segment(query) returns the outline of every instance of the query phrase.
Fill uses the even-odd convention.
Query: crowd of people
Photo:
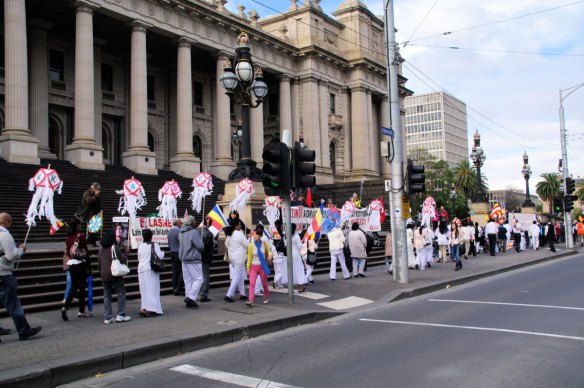
[[[264,305],[269,303],[270,289],[284,288],[288,283],[288,250],[292,256],[292,283],[298,292],[305,292],[314,281],[312,273],[317,260],[318,241],[304,236],[305,232],[292,223],[290,250],[287,246],[281,220],[276,220],[274,232],[268,233],[261,222],[251,229],[241,220],[237,211],[231,211],[225,229],[225,259],[229,264],[231,282],[224,297],[225,303],[236,303],[236,292],[248,307],[254,307],[255,297],[261,295]],[[455,219],[449,221],[447,213],[442,206],[438,212],[439,222],[408,222],[406,232],[408,268],[423,271],[437,263],[453,262],[455,272],[463,268],[462,260],[483,252],[494,256],[513,249],[517,252],[528,249],[537,250],[545,246],[555,253],[555,244],[564,241],[566,231],[560,223],[534,221],[527,229],[516,220],[511,224],[506,220],[498,222],[492,218],[486,225]],[[212,220],[208,217],[199,225],[191,215],[181,219],[175,219],[168,235],[168,243],[174,295],[184,297],[185,308],[196,309],[199,303],[209,302],[210,274],[217,237],[209,230]],[[86,291],[92,271],[88,253],[88,245],[94,242],[81,232],[82,224],[100,211],[99,184],[95,182],[83,195],[83,205],[68,223],[63,258],[63,268],[67,275],[67,284],[61,310],[61,318],[68,322],[73,299],[77,298],[78,318],[92,317],[91,311],[87,309]],[[116,276],[112,271],[112,262],[128,263],[127,231],[118,223],[112,232],[102,236],[97,257],[98,271],[102,283],[104,296],[104,323],[127,322],[132,318],[126,312],[126,294],[123,276]],[[330,264],[329,279],[335,282],[338,265],[345,280],[354,277],[365,277],[367,258],[372,246],[371,239],[356,222],[335,227],[326,234],[329,244]],[[26,250],[25,244],[16,245],[8,230],[13,222],[9,214],[0,212],[0,301],[12,318],[22,341],[37,334],[42,327],[32,327],[28,324],[16,293],[16,280],[11,270]],[[139,315],[146,318],[162,315],[163,311],[160,295],[160,268],[152,262],[165,260],[165,253],[152,239],[153,235],[151,229],[142,229],[142,242],[137,250],[138,264],[137,269],[141,302]],[[388,272],[393,274],[392,251],[392,231],[386,236],[385,265]],[[584,221],[574,221],[572,231],[575,243],[584,246]],[[112,313],[112,293],[117,294],[117,314]],[[303,196],[294,199],[300,207],[305,204]],[[360,199],[355,193],[350,200],[360,206]],[[11,330],[0,327],[0,335],[8,334]],[[323,198],[322,205],[334,206],[331,199],[325,204]],[[274,273],[272,284],[268,284],[268,277]],[[244,287],[247,279],[250,286]]]

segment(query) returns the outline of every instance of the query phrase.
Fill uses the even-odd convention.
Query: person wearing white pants
[[[531,240],[532,246],[534,250],[538,250],[539,248],[539,241],[540,227],[538,226],[536,221],[534,220],[532,225],[530,226],[529,231],[529,235]]]
[[[247,251],[249,243],[242,230],[242,226],[240,221],[235,222],[234,229],[229,237],[226,240],[227,253],[230,265],[233,269],[231,283],[224,299],[225,301],[230,303],[234,302],[234,297],[236,289],[239,289],[240,297],[241,300],[247,300],[244,283],[246,270],[245,265],[247,257]]]
[[[311,239],[307,242],[305,241],[302,246],[301,253],[303,261],[306,267],[306,280],[311,283],[315,283],[312,276],[312,273],[314,269],[314,265],[307,264],[307,258],[308,252],[315,253],[318,246],[314,240]]]
[[[194,216],[187,216],[185,219],[179,235],[179,258],[182,263],[183,274],[185,285],[185,297],[184,301],[187,308],[199,308],[195,301],[203,283],[202,258],[202,254],[204,249],[204,245],[201,236],[201,232],[194,226]]]
[[[331,260],[329,276],[331,280],[336,280],[336,265],[337,261],[340,263],[344,279],[352,278],[347,268],[343,251],[344,244],[345,238],[343,233],[340,228],[336,227],[327,234],[329,241],[329,249],[331,256]]]
[[[356,222],[354,222],[351,227],[351,231],[348,238],[350,251],[351,251],[351,256],[353,260],[353,275],[356,277],[365,277],[364,272],[365,265],[367,257],[366,246],[367,248],[367,242],[365,233],[359,229],[359,224]]]

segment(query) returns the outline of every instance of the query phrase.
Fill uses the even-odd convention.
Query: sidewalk
[[[69,312],[70,322],[62,321],[59,310],[26,315],[32,326],[43,326],[42,331],[33,339],[19,342],[12,321],[6,318],[1,320],[2,327],[12,329],[12,334],[1,337],[0,352],[0,387],[50,387],[95,375],[203,348],[217,346],[307,323],[312,323],[346,313],[405,298],[419,295],[522,267],[560,258],[578,253],[561,247],[555,255],[545,248],[538,251],[508,252],[494,257],[484,254],[463,261],[464,268],[455,273],[453,264],[435,264],[425,271],[410,271],[410,285],[397,285],[386,271],[384,266],[370,267],[365,278],[344,279],[339,271],[335,282],[328,279],[328,275],[318,275],[305,294],[295,294],[295,304],[289,304],[287,293],[270,291],[270,304],[263,305],[261,296],[256,297],[256,307],[250,308],[237,298],[235,303],[224,303],[225,288],[211,289],[211,302],[199,304],[198,310],[186,309],[182,297],[162,296],[163,316],[151,318],[138,317],[139,300],[128,301],[126,311],[132,318],[131,322],[105,325],[103,321],[103,304],[94,305],[93,318],[78,319],[74,307]]]

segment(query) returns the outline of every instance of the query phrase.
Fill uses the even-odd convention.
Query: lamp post
[[[455,202],[457,198],[457,192],[456,192],[454,184],[452,184],[451,189],[449,196],[452,202],[452,219],[454,219],[456,217],[455,212]]]
[[[238,161],[241,157],[241,147],[243,142],[243,138],[242,123],[240,119],[235,130],[232,132],[231,137],[231,141],[237,151],[237,159]],[[234,160],[235,158],[235,148],[234,150]]]
[[[566,135],[565,120],[563,102],[568,96],[580,88],[584,86],[584,82],[566,89],[559,89],[560,104],[559,108],[560,128],[561,142],[563,171],[562,169],[563,177],[563,183],[564,193],[567,193],[567,185],[566,181],[569,176],[568,165],[567,150]],[[566,248],[574,248],[573,234],[568,232],[572,227],[572,217],[571,212],[566,212],[564,218],[566,234]],[[567,92],[563,97],[562,92]]]
[[[532,173],[531,169],[528,163],[528,156],[525,150],[523,157],[524,165],[523,163],[522,173],[526,181],[526,198],[523,204],[523,207],[535,207],[535,205],[532,201],[530,197],[529,184],[529,179]]]
[[[220,79],[223,86],[226,90],[226,94],[237,104],[241,105],[241,130],[242,134],[240,159],[237,163],[237,167],[229,175],[229,180],[238,180],[246,177],[252,180],[261,181],[262,177],[262,172],[256,166],[256,162],[251,159],[250,128],[250,108],[257,108],[262,102],[267,93],[268,89],[266,84],[263,79],[263,73],[259,66],[254,66],[252,59],[251,50],[247,43],[249,39],[247,33],[242,31],[237,38],[237,46],[235,50],[235,55],[231,58],[226,59],[224,67],[224,71]],[[255,104],[252,97],[255,96]]]
[[[477,129],[474,138],[474,145],[471,152],[470,156],[476,168],[476,172],[477,182],[476,181],[477,188],[475,196],[472,199],[473,202],[487,202],[488,200],[482,185],[481,168],[484,164],[486,157],[483,150],[480,145],[480,135]]]

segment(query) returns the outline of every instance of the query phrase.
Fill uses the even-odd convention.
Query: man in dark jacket
[[[201,287],[200,298],[200,302],[208,302],[212,300],[208,297],[210,286],[210,270],[213,259],[214,245],[214,237],[212,233],[208,227],[212,224],[212,220],[208,217],[205,218],[205,223],[202,227],[197,229],[202,234],[201,238],[203,242],[204,248],[202,258],[203,283]]]
[[[182,263],[182,269],[185,286],[185,292],[186,296],[184,300],[187,308],[199,308],[195,301],[203,283],[202,260],[202,255],[204,250],[204,246],[200,233],[195,229],[193,216],[187,216],[185,219],[179,235],[179,258]]]
[[[554,245],[555,239],[556,241],[555,229],[553,225],[550,220],[547,226],[547,234],[546,232],[548,242],[551,252],[556,252]]]

